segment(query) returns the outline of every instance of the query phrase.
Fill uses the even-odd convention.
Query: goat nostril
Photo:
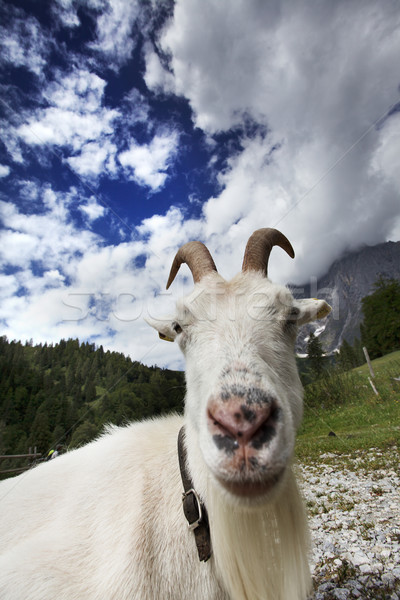
[[[208,416],[209,420],[213,423],[215,430],[216,430],[221,434],[225,436],[234,437],[235,437],[230,430],[224,423],[220,421],[209,411],[208,412]]]
[[[252,447],[256,450],[260,449],[265,445],[269,443],[276,434],[276,428],[269,418],[267,421],[262,424],[252,437],[250,442]]]
[[[277,422],[279,419],[280,409],[275,402],[271,402],[267,405],[260,407],[249,407],[241,401],[239,407],[237,402],[221,404],[217,403],[210,406],[208,410],[208,418],[210,430],[214,440],[218,447],[224,446],[225,451],[229,448],[229,452],[232,452],[241,445],[245,446],[249,445],[257,451],[268,444],[277,433]]]

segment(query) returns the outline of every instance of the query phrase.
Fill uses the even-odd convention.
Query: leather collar
[[[184,491],[182,498],[184,513],[189,525],[189,529],[193,531],[200,561],[206,562],[210,557],[212,553],[210,531],[207,511],[205,506],[201,501],[193,486],[193,483],[187,469],[187,455],[184,442],[185,430],[183,426],[179,432],[178,437],[178,454],[180,470]]]

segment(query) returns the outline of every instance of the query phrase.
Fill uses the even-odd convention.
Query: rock
[[[336,567],[338,567],[342,566],[343,563],[342,560],[338,559],[336,559],[333,561]]]
[[[368,563],[364,564],[361,564],[360,567],[360,572],[364,574],[366,573],[370,573],[371,571],[371,565]]]
[[[384,597],[391,600],[399,600],[400,578],[400,527],[400,476],[393,470],[368,470],[368,464],[375,461],[375,450],[347,456],[341,468],[339,458],[335,467],[317,463],[312,467],[301,468],[305,497],[313,502],[313,512],[309,520],[313,543],[312,570],[316,590],[309,600],[335,600],[359,598],[363,600]],[[326,458],[336,457],[330,453]]]
[[[334,583],[330,582],[327,582],[319,586],[318,590],[319,592],[323,592],[333,590],[335,586]]]
[[[332,595],[335,599],[340,600],[347,600],[350,596],[350,591],[344,588],[338,588],[334,590]]]
[[[364,564],[368,563],[368,559],[365,555],[361,554],[355,554],[352,559],[353,564],[356,566],[364,565]]]

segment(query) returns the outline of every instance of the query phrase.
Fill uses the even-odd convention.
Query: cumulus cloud
[[[8,301],[8,299],[13,297],[17,292],[19,287],[15,277],[12,275],[8,275],[0,274],[0,296],[2,301]]]
[[[97,20],[97,39],[90,45],[107,57],[110,66],[121,66],[131,55],[136,42],[133,28],[135,23],[141,15],[140,3],[135,0],[128,2],[124,0],[110,0],[106,2],[102,13]]]
[[[152,30],[154,23],[164,18],[171,6],[171,0],[151,0],[145,3],[135,0],[125,1],[127,0],[54,0],[52,4],[51,9],[56,18],[64,27],[75,28],[81,25],[79,9],[90,10],[94,18],[95,28],[95,37],[88,44],[88,48],[95,53],[97,60],[116,71],[126,64],[131,57],[140,37],[146,38]]]
[[[124,114],[118,109],[105,106],[104,97],[105,80],[88,70],[76,69],[67,74],[58,73],[55,80],[43,90],[43,97],[49,106],[32,111],[25,119],[25,122],[13,130],[15,146],[21,142],[32,147],[39,147],[44,150],[50,148],[62,149],[66,161],[73,171],[85,179],[94,180],[102,176],[115,177],[121,169],[116,160],[119,150],[119,145],[125,144],[125,136],[130,137],[129,130],[138,123],[145,123],[147,128],[148,106],[137,91],[132,91],[125,96],[123,104]],[[119,153],[119,162],[128,178],[154,191],[162,187],[168,176],[167,172],[178,152],[178,135],[176,131],[166,132],[164,127],[156,134],[148,145],[136,143],[132,138],[128,150]],[[15,149],[13,153],[14,159],[23,162],[22,154]]]
[[[62,110],[66,110],[75,112],[96,113],[102,105],[104,90],[106,84],[105,80],[88,70],[80,69],[73,69],[69,75],[61,71],[54,82],[50,83],[44,91],[43,96],[48,100],[50,104],[55,106]]]
[[[178,146],[178,136],[174,131],[173,133],[156,135],[148,145],[139,145],[133,142],[130,146],[129,149],[119,154],[118,159],[121,164],[135,181],[141,185],[145,185],[154,190],[160,189],[163,185],[167,177],[167,170],[176,155]]]
[[[36,250],[36,238],[33,236],[27,233],[16,231],[7,230],[0,232],[0,242],[3,248],[1,252],[0,263],[4,266],[9,265],[21,267],[30,261]]]
[[[362,106],[364,114],[359,117],[370,125],[378,101],[383,111],[396,100],[397,77],[391,81],[389,75],[395,75],[394,49],[399,42],[399,14],[396,1],[377,7],[375,2],[330,3],[306,2],[291,3],[286,1],[262,6],[257,2],[238,2],[233,5],[227,0],[219,2],[212,0],[177,0],[173,17],[160,40],[163,49],[170,57],[177,91],[189,99],[193,109],[197,125],[211,132],[228,129],[241,122],[243,115],[249,113],[258,121],[266,120],[274,127],[285,125],[285,129],[306,132],[314,121],[321,122],[332,130],[339,129],[341,123],[336,119],[352,105]],[[381,82],[379,98],[373,92]],[[297,119],[299,112],[305,116],[299,124]],[[354,32],[354,23],[361,26]]]
[[[74,6],[74,0],[56,0],[51,7],[53,13],[57,19],[61,22],[63,26],[70,28],[74,28],[80,26],[80,20],[77,14],[76,9]]]
[[[65,269],[72,258],[79,256],[90,248],[97,239],[97,235],[85,230],[77,231],[76,227],[70,219],[68,205],[72,199],[66,194],[57,194],[50,187],[39,190],[41,209],[41,213],[35,214],[26,214],[19,210],[16,205],[0,200],[0,216],[3,226],[1,233],[0,256],[0,264],[15,267],[25,267],[29,270],[34,262],[45,265],[48,270],[58,268]]]
[[[173,75],[163,66],[158,55],[150,43],[146,43],[144,50],[144,54],[146,66],[144,77],[145,82],[148,88],[155,91],[162,91],[166,93],[173,93],[175,90],[175,83]]]
[[[156,236],[147,242],[137,239],[116,245],[106,244],[104,238],[89,231],[80,229],[71,219],[70,207],[78,198],[75,188],[62,195],[48,187],[37,189],[35,195],[30,189],[30,196],[42,205],[41,215],[25,213],[12,203],[0,202],[0,216],[3,228],[0,234],[0,265],[11,271],[11,275],[0,274],[1,292],[0,320],[3,333],[11,339],[33,339],[35,343],[55,342],[62,338],[77,337],[101,343],[107,348],[123,352],[149,364],[164,363],[163,355],[165,350],[153,330],[144,324],[144,317],[162,315],[167,308],[172,309],[173,303],[172,293],[160,294],[160,287],[164,287],[166,278],[165,244],[171,245],[166,229],[161,241],[156,243]],[[79,207],[91,224],[105,212],[92,197],[87,203]],[[183,366],[176,348],[171,346],[169,358],[170,365]],[[154,230],[155,222],[146,224],[148,232]],[[137,257],[144,257],[140,267],[134,262]],[[175,215],[170,217],[170,225],[177,219]],[[168,254],[174,251],[169,246]]]
[[[0,164],[0,178],[2,178],[8,176],[10,172],[10,167],[7,165]]]
[[[341,252],[363,243],[377,243],[389,237],[398,214],[399,194],[393,187],[393,155],[398,124],[396,114],[387,117],[383,133],[378,124],[399,100],[398,57],[400,50],[400,16],[397,3],[353,2],[322,3],[318,2],[279,3],[237,2],[206,0],[177,0],[174,13],[159,39],[164,55],[169,56],[175,91],[188,99],[193,111],[194,123],[212,137],[239,126],[248,118],[265,127],[268,134],[243,137],[241,151],[230,159],[220,177],[222,192],[204,204],[205,238],[212,241],[214,235],[225,236],[223,248],[228,251],[227,240],[244,242],[247,235],[259,225],[279,226],[297,246],[299,259],[295,267],[283,257],[277,256],[277,274],[300,283],[311,275],[321,275]],[[147,52],[148,72],[154,72],[154,56]],[[163,76],[154,76],[155,85],[162,85]],[[374,168],[380,161],[386,162],[378,174]],[[164,91],[169,92],[172,84],[168,79]]]
[[[87,142],[113,133],[112,123],[119,113],[114,109],[105,108],[102,104],[105,81],[96,75],[87,71],[79,70],[73,72],[68,76],[60,73],[56,82],[49,85],[44,94],[49,104],[46,108],[40,109],[16,130],[16,134],[27,144],[35,146],[49,145],[70,147],[74,151],[80,150]]]
[[[399,149],[398,145],[400,137],[400,113],[397,113],[385,121],[379,132],[379,136],[378,143],[375,149],[373,160],[371,162],[371,171],[377,176],[381,175],[384,178],[392,182],[394,188],[400,189],[400,173],[398,167],[398,153]]]
[[[89,223],[91,223],[104,215],[106,211],[104,206],[100,205],[94,197],[90,197],[88,202],[80,205],[79,207],[80,211],[84,214]]]
[[[145,124],[150,121],[149,112],[149,105],[147,100],[139,91],[134,88],[132,88],[124,97],[121,108],[121,120],[124,119],[123,123],[127,128],[134,123]]]
[[[116,171],[115,155],[117,150],[116,145],[107,140],[100,142],[89,142],[83,145],[78,155],[68,158],[67,161],[74,171],[82,176],[89,177],[97,177],[102,174],[113,175]]]
[[[13,6],[9,6],[4,9],[7,22],[0,26],[0,63],[6,63],[16,66],[26,68],[37,76],[41,76],[51,45],[51,40],[44,33],[38,22],[34,17],[28,16],[21,10]]]

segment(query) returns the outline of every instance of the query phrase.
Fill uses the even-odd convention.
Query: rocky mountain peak
[[[330,353],[340,346],[345,338],[351,344],[360,334],[359,326],[363,319],[361,304],[362,298],[371,293],[375,282],[381,277],[388,278],[400,279],[400,242],[388,242],[372,246],[365,246],[356,251],[348,252],[333,263],[326,274],[318,279],[312,278],[310,282],[300,286],[290,286],[295,296],[300,298],[307,297],[317,297],[326,300],[332,307],[332,313],[324,320],[302,328],[298,335],[297,349],[298,353],[304,353],[306,348],[306,341],[310,331],[314,331],[320,338],[325,352]]]

